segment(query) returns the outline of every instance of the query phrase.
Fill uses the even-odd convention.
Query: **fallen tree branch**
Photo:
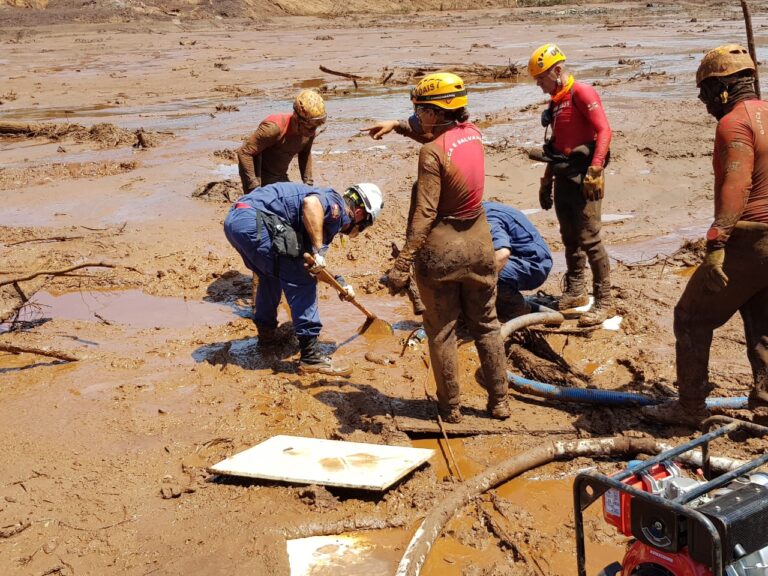
[[[73,266],[65,269],[41,271],[24,276],[10,279],[4,281],[0,281],[0,287],[25,281],[41,276],[57,276],[64,275],[72,271],[83,268],[90,267],[115,268],[118,266],[117,265],[100,262],[101,263],[85,263]],[[128,268],[130,269],[135,271],[135,269]]]
[[[80,359],[63,352],[52,350],[48,350],[36,347],[18,346],[4,343],[0,343],[0,351],[7,352],[14,354],[23,354],[21,353],[36,354],[42,356],[49,357],[65,361],[77,361]]]
[[[24,522],[19,522],[15,524],[1,528],[0,529],[0,538],[5,539],[9,538],[18,534],[22,532],[31,526],[31,522],[28,521]]]
[[[80,239],[85,238],[82,236],[54,236],[52,237],[40,238],[36,238],[28,239],[6,244],[6,246],[14,246],[27,243],[42,242],[57,242]]]
[[[338,76],[354,80],[359,80],[364,78],[361,76],[339,71],[335,71],[324,66],[320,64],[319,69],[323,72],[329,74]]]

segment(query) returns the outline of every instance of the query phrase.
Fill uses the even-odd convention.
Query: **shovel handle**
[[[346,292],[342,286],[326,268],[322,268],[316,275],[318,279],[329,284],[340,294],[346,294]],[[371,312],[356,300],[356,298],[347,299],[360,310],[371,320],[377,319],[377,316]],[[314,267],[316,264],[315,259],[308,253],[304,253],[304,259],[309,267]]]

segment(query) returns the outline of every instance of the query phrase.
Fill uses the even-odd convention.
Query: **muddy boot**
[[[566,291],[562,294],[558,300],[558,309],[562,311],[586,305],[589,301],[589,297],[586,291],[586,284],[583,270],[579,273],[566,274]]]
[[[497,315],[502,323],[514,318],[528,314],[532,311],[531,307],[520,292],[516,290],[500,289],[497,294],[496,305]]]
[[[463,418],[459,406],[452,406],[444,408],[439,406],[438,409],[439,414],[443,422],[447,423],[456,424],[461,422]]]
[[[601,284],[595,283],[594,288],[594,292],[595,302],[591,309],[580,316],[577,326],[584,327],[597,326],[615,314],[612,299],[610,292],[610,284]]]
[[[641,414],[648,419],[657,422],[667,424],[684,426],[699,429],[703,421],[711,416],[703,401],[689,402],[681,403],[680,399],[661,404],[642,407]]]
[[[489,400],[487,407],[488,413],[493,419],[504,420],[511,416],[511,411],[507,397],[500,398],[502,399]]]
[[[332,376],[350,377],[352,370],[350,366],[334,364],[331,358],[321,353],[318,338],[314,336],[299,337],[300,355],[299,367],[298,370],[299,374],[322,374]]]
[[[273,327],[260,324],[256,324],[258,337],[257,343],[259,347],[264,349],[277,347],[281,344],[277,327]]]

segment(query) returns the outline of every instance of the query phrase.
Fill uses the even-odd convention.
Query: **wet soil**
[[[573,384],[662,396],[674,394],[673,307],[701,253],[694,241],[705,231],[712,213],[711,150],[715,124],[696,100],[694,69],[706,48],[745,37],[738,5],[630,2],[621,4],[325,18],[275,17],[259,23],[173,16],[142,23],[58,24],[41,13],[38,26],[0,29],[0,120],[91,126],[105,122],[132,136],[138,129],[164,134],[153,148],[133,148],[133,137],[109,145],[64,134],[1,138],[0,282],[84,264],[107,264],[0,286],[0,318],[7,319],[29,298],[13,328],[3,325],[0,342],[38,352],[0,353],[0,574],[289,574],[286,540],[339,532],[338,526],[368,521],[382,530],[350,533],[369,542],[348,574],[391,574],[421,517],[456,486],[443,447],[431,462],[381,495],[336,489],[312,489],[271,482],[222,480],[207,473],[206,467],[277,434],[440,448],[435,437],[412,438],[398,428],[397,411],[432,419],[434,384],[426,376],[421,345],[403,349],[404,339],[420,324],[405,299],[388,297],[377,281],[391,263],[391,241],[402,242],[418,146],[394,135],[376,143],[357,132],[372,120],[409,115],[407,87],[381,83],[385,66],[407,76],[420,67],[525,65],[531,48],[556,36],[577,78],[598,84],[615,134],[607,181],[604,236],[612,262],[620,330],[577,331],[572,319],[560,330],[534,329],[513,342]],[[356,286],[366,307],[395,326],[394,336],[358,332],[365,316],[322,287],[323,346],[354,366],[353,377],[338,381],[296,374],[297,346],[286,325],[284,344],[268,354],[259,349],[250,315],[251,278],[221,232],[231,187],[206,185],[238,178],[231,151],[269,113],[288,109],[297,87],[312,85],[328,93],[329,122],[314,144],[315,181],[342,189],[351,182],[376,181],[388,199],[380,221],[359,238],[332,246],[328,265]],[[581,459],[536,469],[465,509],[450,523],[422,571],[429,575],[575,574],[570,482],[580,469],[618,470],[624,463]],[[526,78],[477,77],[469,105],[487,140],[486,197],[525,209],[555,251],[556,268],[543,290],[557,295],[564,266],[555,215],[538,210],[536,189],[543,167],[529,162],[520,149],[540,143],[543,96]],[[649,425],[633,410],[555,403],[514,393],[512,424],[488,423],[502,433],[450,439],[464,477],[538,444],[542,437],[596,437],[628,433],[684,441],[686,430]],[[717,396],[745,395],[752,381],[740,320],[734,319],[715,334],[710,373]],[[624,543],[593,511],[588,524],[590,573],[620,557]],[[486,396],[475,378],[479,364],[471,341],[460,346],[462,394],[467,416],[481,419]],[[764,451],[764,442],[720,442],[713,448],[726,456],[745,458]],[[489,529],[484,507],[511,526],[519,545],[512,551]],[[766,3],[751,2],[758,47],[765,45]],[[358,84],[320,71],[320,65],[372,79]],[[44,354],[52,350],[78,358],[71,362]]]

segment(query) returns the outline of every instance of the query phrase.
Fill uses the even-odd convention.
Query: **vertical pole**
[[[758,98],[761,98],[761,94],[758,69],[758,61],[756,55],[751,17],[751,15],[746,0],[740,0],[745,22],[749,54],[752,59],[755,66],[755,76],[754,74],[755,91]]]

